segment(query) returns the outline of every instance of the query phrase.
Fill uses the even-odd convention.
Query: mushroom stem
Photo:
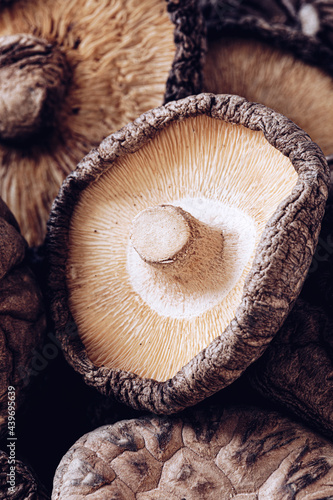
[[[27,34],[0,37],[0,140],[21,143],[42,132],[54,125],[55,112],[66,92],[70,76],[70,69],[64,56],[58,48],[47,41]]]
[[[223,247],[223,237],[222,233],[201,222],[179,207],[171,205],[160,205],[141,211],[133,220],[131,235],[131,244],[143,261],[151,265],[173,273],[182,270],[189,272],[200,262],[204,261],[207,256],[206,248],[215,248],[217,254],[221,255]]]

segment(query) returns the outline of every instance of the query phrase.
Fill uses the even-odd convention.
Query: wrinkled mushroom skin
[[[1,57],[6,61],[0,72],[1,91],[6,97],[0,104],[0,195],[12,210],[29,245],[36,246],[44,242],[50,208],[63,180],[76,166],[83,156],[100,143],[103,138],[151,108],[158,106],[164,101],[165,85],[177,50],[179,65],[184,60],[180,43],[182,32],[188,24],[183,15],[193,8],[193,17],[199,16],[193,0],[178,2],[159,0],[103,0],[99,2],[79,0],[18,0],[1,9],[0,32],[4,45],[6,37],[21,36],[36,40],[35,50],[20,50],[20,60],[14,64],[6,51]],[[187,80],[189,92],[198,91],[197,84],[190,86],[192,80],[198,82],[198,71],[190,71]],[[189,69],[196,53],[194,37],[187,31],[186,42],[191,44],[194,54],[186,64]],[[177,26],[178,39],[174,42],[174,25],[167,12],[168,7]],[[197,38],[201,28],[193,21]],[[19,105],[23,100],[26,106]]]
[[[165,103],[186,97],[190,95],[197,94],[202,91],[202,68],[203,60],[206,49],[205,39],[203,35],[205,31],[203,20],[198,11],[198,4],[196,0],[188,0],[180,2],[177,0],[167,0],[168,10],[171,19],[175,26],[174,39],[176,47],[176,51],[168,79],[166,83]]]
[[[42,336],[46,328],[42,296],[32,273],[24,261],[27,245],[20,233],[16,221],[4,203],[0,198],[0,353],[0,433],[5,432],[8,415],[8,387],[15,386],[15,401],[17,410],[22,400],[31,375],[30,363],[33,356],[33,351],[42,341]]]
[[[62,459],[55,474],[52,500],[82,500],[87,497],[102,500],[113,498],[147,500],[178,500],[182,498],[193,500],[201,498],[206,500],[296,498],[322,499],[331,497],[333,493],[333,444],[313,433],[306,428],[274,412],[253,408],[233,407],[222,410],[208,408],[203,411],[197,411],[181,419],[149,417],[118,422],[112,426],[104,426],[80,438]]]
[[[77,170],[67,178],[54,205],[49,222],[48,245],[50,256],[50,268],[49,281],[52,294],[52,309],[57,331],[67,359],[77,371],[83,375],[87,383],[93,385],[106,395],[113,395],[121,401],[138,409],[146,409],[159,413],[171,413],[192,405],[226,386],[239,377],[243,370],[261,355],[287,316],[300,291],[316,245],[328,191],[329,173],[328,166],[318,146],[310,141],[309,137],[288,119],[260,105],[255,105],[238,96],[201,94],[152,110],[105,140],[81,162]],[[237,310],[236,315],[224,332],[205,349],[196,356],[171,379],[163,383],[141,378],[132,373],[95,366],[89,359],[78,336],[65,336],[66,325],[72,324],[73,318],[68,307],[68,292],[65,273],[69,242],[68,237],[72,213],[82,191],[120,156],[136,151],[157,134],[156,123],[162,129],[181,118],[198,116],[200,114],[262,131],[270,144],[289,157],[299,176],[297,183],[291,194],[278,208],[266,226],[245,284],[242,301]]]
[[[318,245],[306,280],[299,298],[283,326],[262,357],[253,366],[248,373],[253,386],[265,396],[287,407],[331,438],[333,437],[333,344],[332,340],[333,320],[332,310],[333,288],[333,198],[331,194],[327,202]]]
[[[55,113],[66,92],[70,76],[70,69],[62,53],[56,47],[44,40],[28,35],[14,35],[0,38],[0,141],[22,144],[36,136],[43,134],[55,124]]]
[[[318,143],[326,155],[333,154],[333,146],[331,124],[327,110],[333,100],[332,86],[333,66],[333,51],[330,39],[332,32],[332,6],[325,2],[315,1],[308,3],[271,1],[267,2],[250,2],[246,0],[228,6],[205,1],[200,2],[208,25],[208,43],[207,56],[203,69],[203,91],[219,93],[232,93],[243,96],[252,101],[261,103],[276,110],[291,119],[307,132],[314,141]]]
[[[0,451],[0,500],[47,500],[50,498],[43,487],[39,482],[32,470],[29,467],[19,460],[15,460],[14,470],[15,468],[15,475],[11,474],[11,466],[13,469],[13,464],[9,455],[2,451]],[[12,480],[12,484],[16,486],[11,486],[10,479]]]

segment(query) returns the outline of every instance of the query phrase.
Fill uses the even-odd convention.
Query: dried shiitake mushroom
[[[16,221],[4,202],[0,198],[0,434],[6,431],[8,416],[11,415],[10,421],[13,422],[13,417],[22,400],[32,372],[30,366],[34,350],[41,342],[46,326],[42,296],[35,279],[26,262],[27,243],[21,235]]]
[[[10,455],[10,449],[8,454],[0,450],[0,500],[47,500],[50,498],[45,489],[39,482],[31,468],[19,460]]]
[[[82,500],[87,497],[102,500],[113,498],[145,500],[192,500],[203,499],[208,500],[302,498],[316,500],[333,497],[333,444],[297,423],[272,411],[246,407],[230,407],[223,410],[210,408],[186,418],[152,417],[121,421],[111,426],[104,426],[85,435],[76,442],[62,459],[55,474],[52,500]]]
[[[187,77],[178,68],[189,68],[196,53],[196,40],[200,41],[200,23],[196,25],[197,13],[194,0],[182,2],[158,0],[94,0],[90,1],[70,0],[19,0],[1,10],[0,25],[0,194],[16,216],[23,234],[30,245],[39,245],[44,239],[50,207],[66,175],[75,168],[77,162],[105,137],[149,109],[162,104],[166,81],[174,59],[170,88],[174,82],[190,91],[197,91],[198,71],[189,70]],[[183,14],[192,11],[195,35],[191,36]],[[192,59],[178,44],[185,41],[189,52],[193,49]],[[174,40],[175,26],[168,16],[167,9],[177,26],[176,46]],[[195,83],[188,85],[193,77]]]
[[[203,72],[203,90],[208,92],[237,94],[245,97],[249,100],[262,103],[285,115],[305,130],[327,155],[333,155],[333,123],[327,111],[333,106],[333,47],[324,37],[325,30],[321,23],[330,18],[332,31],[332,6],[328,5],[325,13],[325,2],[317,1],[295,5],[290,2],[250,2],[245,0],[231,5],[227,8],[222,3],[214,7],[213,2],[203,2],[210,29],[207,54]],[[288,14],[286,4],[290,7]]]
[[[48,244],[50,264],[49,282],[55,326],[67,359],[88,383],[134,407],[161,413],[171,413],[195,403],[231,383],[256,359],[261,355],[284,321],[301,289],[315,249],[327,196],[328,166],[321,151],[304,132],[282,115],[238,96],[202,94],[171,103],[150,111],[106,139],[86,157],[66,180],[53,206],[49,222]],[[76,323],[78,335],[66,335],[67,325]]]

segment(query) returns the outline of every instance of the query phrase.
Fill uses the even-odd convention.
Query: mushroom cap
[[[101,500],[112,498],[175,500],[182,498],[193,500],[198,498],[217,499],[283,498],[286,491],[292,491],[296,498],[330,498],[333,493],[332,479],[333,471],[333,446],[330,441],[312,432],[305,427],[273,411],[259,409],[254,407],[229,407],[222,409],[208,407],[204,410],[194,412],[181,418],[161,417],[149,417],[120,421],[113,425],[103,426],[81,437],[64,456],[55,473],[51,500],[79,500],[91,495]]]
[[[45,489],[40,483],[36,477],[34,472],[25,464],[22,461],[15,459],[12,463],[13,457],[8,449],[9,454],[6,453],[0,450],[0,468],[1,472],[0,477],[0,500],[4,499],[20,500],[24,499],[29,500],[47,500],[50,498]]]
[[[159,413],[171,413],[194,404],[231,383],[256,359],[261,355],[284,321],[299,293],[309,267],[318,237],[328,191],[328,166],[321,151],[302,130],[283,116],[261,105],[251,103],[237,96],[201,94],[152,110],[104,140],[98,148],[85,157],[76,170],[66,179],[54,204],[48,227],[48,242],[50,265],[49,279],[55,325],[67,359],[84,377],[86,381],[108,395],[112,395],[135,408],[147,409]],[[174,164],[182,167],[191,181],[183,193],[190,194],[192,202],[203,177],[195,167],[195,148],[202,152],[200,159],[206,158],[209,168],[205,171],[215,187],[202,198],[215,203],[217,193],[227,193],[227,200],[242,203],[248,194],[250,200],[258,197],[257,177],[240,168],[248,161],[257,160],[266,150],[275,155],[276,161],[264,156],[262,180],[268,170],[278,168],[281,184],[276,179],[277,186],[268,185],[269,193],[259,199],[263,209],[274,192],[280,192],[278,198],[268,209],[267,217],[262,217],[258,241],[247,257],[241,273],[242,279],[234,305],[225,324],[221,328],[222,311],[213,307],[206,313],[213,318],[207,322],[204,312],[196,318],[199,336],[218,324],[214,339],[205,339],[206,345],[192,354],[192,359],[167,381],[146,378],[118,367],[98,366],[90,360],[80,336],[80,321],[88,310],[92,327],[100,304],[107,298],[105,315],[109,315],[109,306],[121,292],[122,282],[116,272],[112,286],[103,281],[104,292],[101,296],[92,285],[97,274],[97,282],[112,273],[105,272],[116,256],[111,252],[119,245],[125,251],[117,220],[132,206],[146,204],[151,192],[159,192],[159,180],[165,175],[166,155],[161,147],[163,161],[158,167],[154,153],[154,143],[158,152],[163,140],[175,155]],[[150,317],[152,332],[155,327],[148,308],[132,290],[133,301],[119,312],[119,323],[135,320],[140,325]],[[141,179],[143,165],[150,165],[157,179],[154,188],[136,191],[128,176],[130,170]],[[73,289],[83,286],[80,276],[88,277],[92,277],[85,295],[89,294],[89,301],[73,313]],[[113,183],[118,212],[111,209],[106,219],[103,207],[107,207],[112,197],[109,179],[118,180],[119,191]],[[209,131],[208,126],[219,131],[218,141],[202,140],[202,130]],[[233,195],[228,177],[244,178],[244,186]],[[244,149],[234,149],[235,134],[247,132]],[[190,317],[181,319],[185,336],[194,318]],[[66,335],[67,325],[75,321],[79,331]],[[94,268],[100,258],[105,270],[95,273]],[[169,182],[168,186],[180,195],[182,187]],[[179,143],[178,130],[182,135],[181,144],[185,145],[184,152],[173,144]],[[80,206],[85,207],[86,225],[80,218]],[[104,182],[109,194],[105,204],[103,196]],[[101,235],[95,227],[96,222],[104,227]],[[85,236],[85,230],[91,235],[91,245]],[[110,257],[106,265],[103,247]],[[79,258],[71,261],[76,248]],[[90,204],[84,205],[83,199],[90,199]],[[228,133],[232,147],[228,150]],[[178,345],[169,359],[180,349]],[[137,303],[143,309],[138,314]],[[222,140],[221,130],[227,131]],[[122,345],[126,349],[126,336]],[[87,207],[93,211],[87,215]],[[110,231],[111,241],[106,239]],[[114,332],[108,328],[111,338]],[[74,261],[78,266],[71,267]]]
[[[20,146],[0,141],[0,194],[13,212],[29,245],[37,245],[43,242],[46,231],[46,223],[52,203],[65,176],[74,169],[79,160],[109,134],[134,119],[143,112],[162,103],[165,90],[165,85],[175,55],[174,26],[167,13],[167,2],[160,0],[133,0],[113,2],[109,0],[94,1],[74,0],[17,0],[12,5],[2,7],[0,21],[0,37],[22,34],[32,35],[46,41],[62,54],[69,66],[71,75],[64,97],[56,102],[57,106],[50,132],[39,134],[31,141]],[[177,9],[175,5],[173,16],[177,19]]]
[[[333,103],[332,81],[333,69],[333,51],[330,43],[325,42],[325,22],[331,22],[330,30],[332,33],[331,8],[316,1],[299,6],[288,3],[291,10],[286,19],[286,9],[282,8],[280,2],[258,3],[254,7],[252,2],[244,1],[225,10],[222,15],[212,7],[208,16],[209,29],[207,54],[203,70],[203,92],[230,93],[240,95],[254,102],[259,102],[285,115],[306,131],[327,156],[333,154],[333,129],[327,111]]]
[[[21,235],[16,221],[4,202],[0,198],[0,353],[0,434],[6,431],[6,426],[8,418],[8,391],[14,392],[11,398],[15,400],[16,410],[21,403],[27,390],[29,382],[34,371],[30,365],[34,351],[42,342],[42,338],[46,328],[43,299],[35,278],[28,266],[25,258],[27,246],[26,242]]]

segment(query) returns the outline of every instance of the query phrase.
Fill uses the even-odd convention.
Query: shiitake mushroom
[[[328,191],[329,173],[323,154],[304,132],[285,117],[269,109],[236,96],[204,94],[171,103],[151,111],[106,139],[81,162],[75,172],[67,178],[54,204],[49,221],[48,245],[50,264],[49,282],[54,322],[67,359],[88,383],[134,407],[161,413],[171,413],[191,405],[228,385],[262,354],[286,318],[301,289],[316,246]],[[75,321],[78,336],[65,336],[66,325]],[[165,246],[173,247],[175,239],[179,244],[176,251],[165,253]],[[153,206],[154,224],[148,212],[139,213]],[[143,236],[135,236],[139,219]]]
[[[330,441],[314,433],[305,427],[271,410],[242,406],[219,408],[209,406],[204,409],[194,411],[178,418],[149,416],[142,418],[120,421],[112,425],[101,427],[83,436],[73,445],[60,462],[55,475],[52,500],[80,500],[89,497],[103,500],[118,498],[132,500],[203,499],[207,500],[248,499],[273,499],[289,497],[315,499],[331,498],[333,494],[332,476],[333,472],[333,446]]]

